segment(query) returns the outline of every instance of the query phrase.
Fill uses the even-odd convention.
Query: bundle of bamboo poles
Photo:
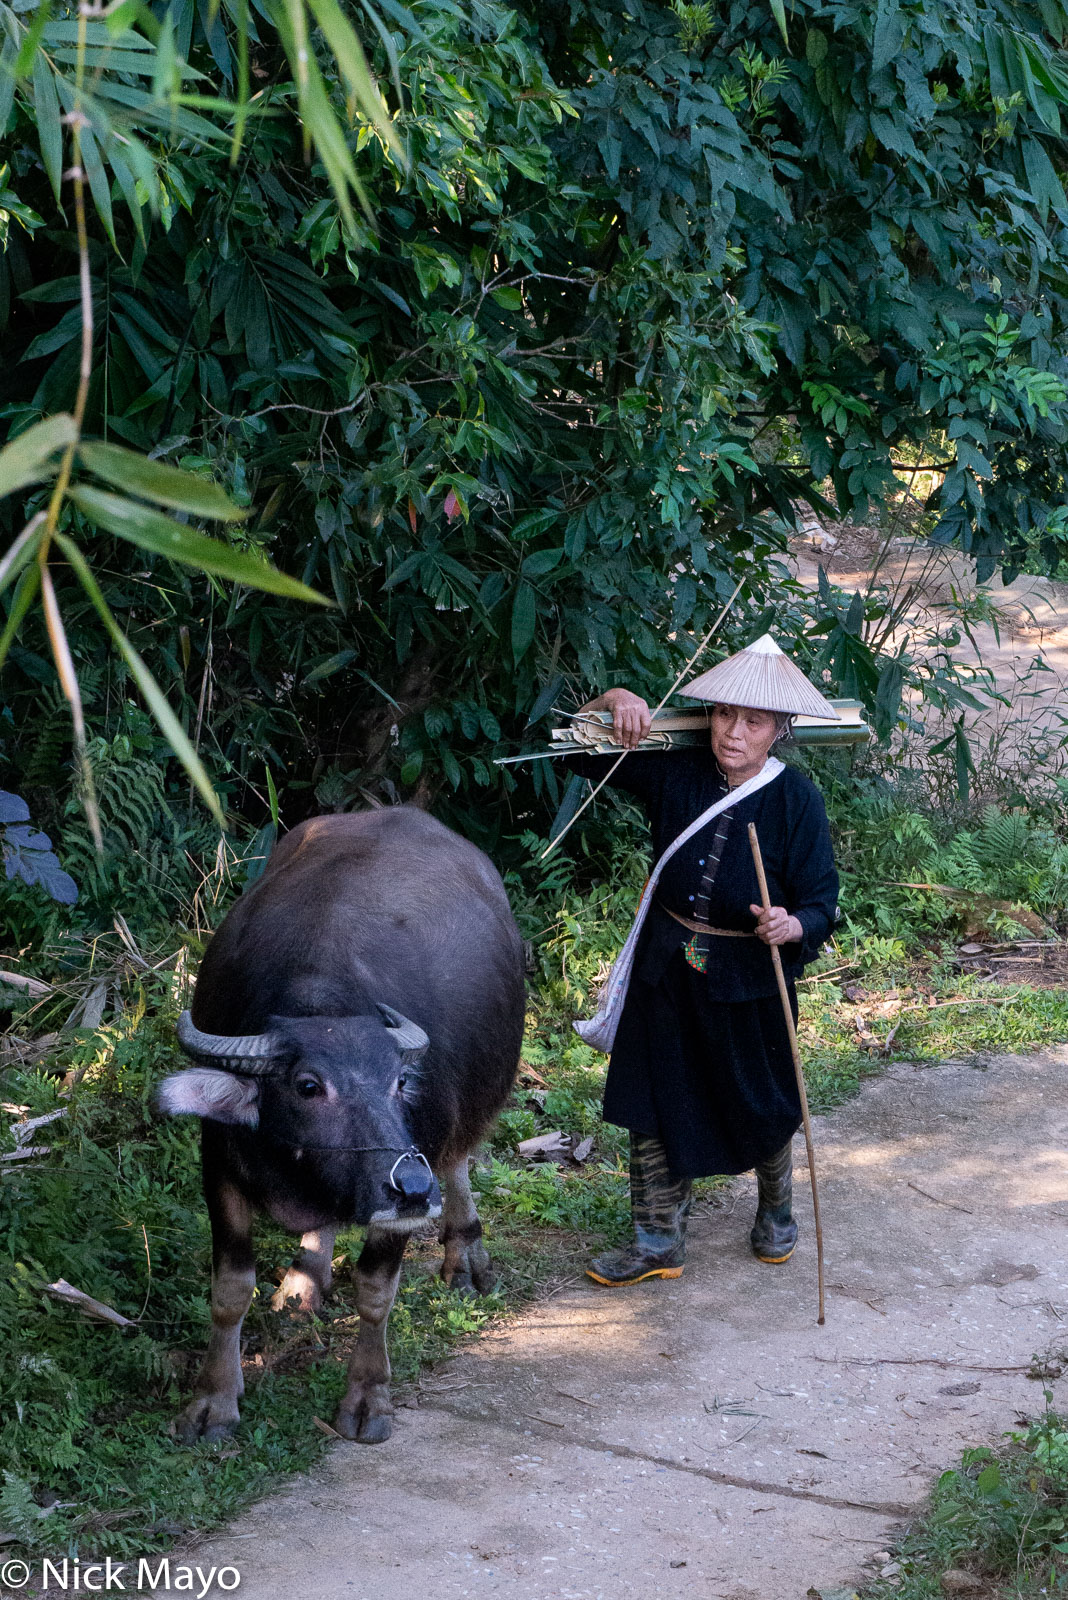
[[[496,764],[511,764],[576,753],[601,754],[618,754],[620,747],[613,741],[611,712],[602,711],[570,714],[566,723],[551,730],[549,748],[497,759]],[[709,745],[711,706],[695,708],[666,708],[653,712],[651,731],[637,748],[663,751]],[[830,701],[840,720],[835,723],[823,722],[811,717],[798,716],[794,723],[794,738],[799,745],[845,747],[867,742],[871,731],[864,718],[862,703],[858,700],[840,699]]]

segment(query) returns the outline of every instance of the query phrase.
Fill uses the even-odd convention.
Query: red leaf
[[[417,528],[417,509],[413,500],[409,497],[408,506],[408,517],[411,528],[414,534]]]
[[[451,523],[459,513],[459,502],[454,490],[450,489],[446,495],[444,502],[444,510],[447,520]]]

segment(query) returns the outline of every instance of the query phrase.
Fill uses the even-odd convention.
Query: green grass
[[[931,1063],[984,1053],[1011,1053],[1068,1041],[1068,991],[988,983],[935,969],[910,970],[896,982],[893,974],[869,973],[863,985],[863,992],[856,1000],[848,1000],[840,979],[805,984],[801,990],[799,1036],[812,1109],[826,1112],[855,1094],[864,1078],[878,1072],[888,1059]],[[858,1023],[862,1018],[866,1043],[858,1046]]]
[[[1068,1593],[1068,1419],[1049,1409],[1051,1395],[1046,1391],[1047,1413],[1030,1427],[1007,1436],[1000,1449],[977,1448],[965,1452],[959,1466],[942,1474],[924,1512],[895,1555],[894,1570],[861,1590],[862,1600],[944,1600],[949,1590],[941,1580],[947,1571],[966,1572],[977,1585],[972,1593],[983,1600],[1031,1600]]]
[[[163,978],[116,1022],[65,1041],[48,1063],[79,1078],[66,1093],[55,1076],[7,1067],[0,1076],[4,1103],[39,1114],[63,1105],[67,1114],[38,1136],[53,1152],[34,1163],[0,1163],[0,1526],[37,1551],[125,1555],[166,1547],[180,1536],[218,1526],[285,1474],[307,1468],[327,1443],[314,1418],[330,1421],[343,1388],[345,1360],[357,1326],[348,1265],[360,1249],[358,1232],[339,1236],[337,1286],[320,1319],[295,1323],[270,1313],[267,1302],[293,1250],[294,1239],[268,1224],[257,1230],[258,1292],[246,1323],[246,1398],[236,1439],[216,1446],[182,1447],[169,1429],[192,1380],[209,1328],[209,1233],[199,1186],[196,1127],[187,1119],[158,1119],[150,1111],[153,1085],[181,1062],[173,1038],[175,1002]],[[628,1205],[624,1133],[599,1122],[605,1060],[575,1036],[570,1019],[584,1008],[618,920],[587,905],[553,924],[537,1003],[530,1018],[518,1088],[472,1178],[501,1282],[491,1296],[470,1302],[448,1293],[435,1275],[441,1252],[432,1240],[415,1243],[390,1324],[395,1381],[402,1386],[494,1319],[510,1314],[546,1284],[580,1272],[592,1248],[626,1234]],[[941,969],[868,970],[863,993],[849,998],[840,976],[803,987],[801,1036],[813,1107],[824,1111],[846,1100],[880,1065],[891,1028],[891,1055],[929,1062],[981,1051],[1012,1050],[1068,1039],[1068,997],[1055,991],[1002,991]],[[529,1164],[515,1154],[520,1139],[555,1129],[596,1140],[586,1165]],[[59,1276],[137,1321],[132,1332],[89,1322],[42,1291]],[[983,1004],[928,1009],[929,997],[983,1000]]]

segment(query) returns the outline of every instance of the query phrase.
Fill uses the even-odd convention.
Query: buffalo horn
[[[181,1013],[177,1026],[177,1038],[182,1049],[193,1058],[212,1061],[221,1067],[251,1076],[267,1074],[271,1069],[272,1063],[287,1053],[286,1047],[278,1034],[271,1032],[246,1036],[218,1035],[202,1031],[194,1025],[189,1009]]]
[[[398,1050],[404,1053],[424,1052],[429,1044],[429,1037],[422,1028],[399,1012],[384,1003],[378,1002],[377,1007],[384,1020]]]

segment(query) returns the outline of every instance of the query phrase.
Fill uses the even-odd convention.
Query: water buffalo
[[[213,1236],[212,1332],[193,1398],[179,1416],[178,1433],[185,1440],[219,1438],[235,1427],[241,1393],[240,1331],[256,1283],[250,1224],[258,1209],[304,1237],[274,1302],[315,1306],[330,1283],[334,1236],[339,1225],[367,1225],[356,1273],[359,1333],[335,1427],[346,1437],[372,1444],[390,1437],[392,1413],[385,1334],[408,1234],[443,1212],[436,1174],[445,1180],[442,1277],[457,1288],[487,1290],[493,1279],[469,1182],[468,1159],[510,1092],[518,1062],[524,1013],[523,946],[499,875],[484,853],[420,810],[400,807],[310,820],[281,840],[259,882],[232,907],[209,946],[177,1037],[197,1065],[165,1079],[158,1094],[161,1110],[201,1117],[203,1179]]]

